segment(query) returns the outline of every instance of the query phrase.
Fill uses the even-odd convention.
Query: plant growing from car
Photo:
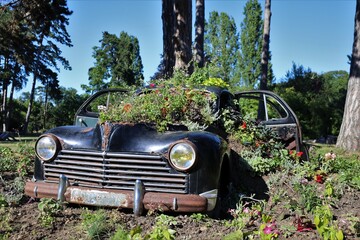
[[[195,128],[204,129],[216,120],[216,116],[212,111],[210,104],[215,96],[209,92],[198,90],[200,89],[189,89],[179,85],[173,85],[166,83],[162,83],[160,87],[155,89],[156,84],[150,84],[150,89],[145,89],[140,93],[132,93],[117,105],[103,111],[100,115],[100,121],[103,122],[108,121],[126,123],[145,123],[154,124],[157,130],[160,132],[167,130],[168,126],[172,124],[184,125],[191,129],[195,130]],[[140,94],[136,98],[132,94]]]

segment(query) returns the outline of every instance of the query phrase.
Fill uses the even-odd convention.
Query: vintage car
[[[166,131],[160,132],[147,123],[117,123],[109,122],[99,123],[99,114],[102,109],[106,109],[113,101],[121,101],[121,96],[127,91],[116,89],[107,89],[96,93],[84,102],[77,112],[74,125],[57,127],[49,130],[38,138],[36,145],[36,155],[34,177],[25,184],[26,195],[36,198],[53,198],[71,203],[98,206],[105,206],[132,209],[136,215],[141,215],[144,211],[152,209],[177,212],[215,212],[220,198],[231,178],[240,175],[236,171],[237,159],[232,158],[230,146],[222,129],[215,125],[199,131],[191,131],[181,127],[170,128]],[[241,115],[241,104],[251,104],[263,110],[254,109],[252,113],[259,123],[277,131],[288,148],[305,152],[300,127],[297,117],[287,104],[277,95],[268,91],[250,91],[233,94],[227,90],[215,87],[209,87],[204,90],[217,96],[212,106],[217,113],[223,109],[233,108],[233,113]],[[238,105],[233,104],[234,99],[238,101]],[[139,93],[133,97],[141,97]]]

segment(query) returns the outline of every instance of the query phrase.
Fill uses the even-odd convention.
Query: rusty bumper
[[[69,186],[65,188],[64,199],[66,202],[86,205],[101,206],[127,208],[134,208],[135,205],[134,201],[135,197],[134,191],[101,189],[97,189],[73,186]],[[160,209],[164,211],[187,212],[203,212],[207,210],[207,198],[198,195],[190,194],[175,194],[171,193],[145,192],[142,199],[143,209],[150,210]],[[31,197],[38,198],[57,198],[58,196],[59,184],[53,183],[46,183],[42,181],[32,182],[34,181],[27,181],[25,188],[25,194]]]

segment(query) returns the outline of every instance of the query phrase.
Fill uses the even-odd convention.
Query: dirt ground
[[[29,239],[89,239],[83,227],[82,227],[84,207],[72,205],[65,205],[64,210],[57,214],[55,222],[52,227],[44,227],[39,223],[38,218],[40,213],[38,207],[39,202],[24,196],[19,204],[15,206],[6,207],[6,213],[9,217],[6,219],[7,223],[0,224],[0,239],[12,239],[16,240]],[[224,236],[236,231],[235,227],[228,224],[230,218],[230,214],[228,220],[220,220],[208,218],[195,219],[191,214],[185,215],[171,215],[175,217],[175,223],[171,226],[176,232],[176,239],[223,239]],[[295,221],[300,217],[289,210],[284,201],[274,203],[271,195],[268,201],[266,207],[276,221],[280,231],[279,239],[321,239],[314,227],[310,224],[306,226],[306,222],[311,223],[311,219],[303,219],[302,224],[306,227],[313,228],[306,231],[298,231],[299,223]],[[154,227],[158,214],[148,214],[147,216],[135,217],[131,212],[119,209],[105,209],[107,215],[111,217],[112,221],[112,227],[100,239],[108,239],[115,234],[116,226],[121,226],[129,231],[137,226],[141,227],[143,233],[149,233]],[[344,194],[338,204],[333,206],[334,218],[342,219],[343,216],[351,214],[353,216],[360,218],[360,197],[359,192],[351,189],[344,189]],[[343,221],[339,223],[344,233],[346,239],[359,239],[359,226],[357,226],[357,233],[354,234],[354,230],[349,227],[348,222]],[[4,193],[8,190],[5,186],[7,181],[13,181],[13,175],[9,174],[5,176],[0,184],[0,192]],[[255,225],[248,226],[249,231],[259,227]],[[98,209],[91,208],[87,210],[91,212]]]

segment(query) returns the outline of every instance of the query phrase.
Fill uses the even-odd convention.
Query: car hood
[[[132,152],[154,154],[165,154],[172,143],[185,139],[193,142],[197,145],[205,142],[209,144],[211,142],[221,145],[223,141],[218,135],[204,131],[170,131],[162,133],[158,133],[151,125],[141,123],[135,124],[103,123],[105,124],[98,124],[93,128],[87,128],[75,126],[68,126],[58,127],[50,130],[46,133],[54,135],[60,140],[63,149],[70,150],[108,151],[109,152]]]

